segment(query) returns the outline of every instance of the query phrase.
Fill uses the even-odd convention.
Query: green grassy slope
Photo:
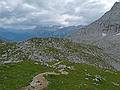
[[[49,81],[48,90],[120,90],[120,72],[114,72],[107,70],[99,69],[93,66],[89,65],[81,64],[77,64],[66,61],[61,61],[60,65],[72,66],[75,68],[71,70],[70,70],[66,68],[65,70],[70,73],[67,75],[58,75],[60,76],[51,75],[45,76],[48,81]],[[23,87],[28,85],[31,81],[34,76],[40,73],[46,72],[50,71],[49,72],[55,71],[56,73],[58,70],[58,69],[51,67],[52,68],[44,66],[37,62],[38,63],[31,61],[26,61],[16,64],[10,64],[0,65],[0,90],[17,90]],[[50,62],[47,64],[52,65],[59,62]]]
[[[51,70],[50,69],[44,66],[39,65],[41,64],[37,65],[33,62],[31,60],[30,62],[28,61],[25,62],[23,62],[16,64],[12,64],[0,65],[0,90],[16,90],[21,88],[19,87],[26,86],[32,79],[32,77],[40,73],[47,71]]]
[[[49,83],[48,88],[48,90],[114,90],[120,90],[120,72],[116,72],[108,70],[101,69],[97,67],[107,68],[110,69],[115,70],[108,61],[114,61],[114,59],[104,53],[103,50],[95,46],[75,43],[68,40],[53,38],[41,39],[43,38],[34,38],[32,39],[18,43],[13,43],[0,41],[0,90],[18,90],[26,86],[31,82],[32,78],[38,74],[46,72],[53,72],[61,73],[60,70],[60,65],[67,66],[64,70],[66,73],[70,73],[68,75],[64,75],[62,74],[58,76],[52,75],[45,76]],[[40,62],[35,62],[35,61],[39,61]]]

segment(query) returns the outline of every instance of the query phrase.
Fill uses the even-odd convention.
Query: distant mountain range
[[[0,39],[4,40],[17,41],[21,41],[35,37],[46,38],[50,37],[63,38],[68,35],[78,30],[84,26],[80,25],[76,26],[72,26],[64,27],[55,25],[53,26],[37,26],[36,28],[32,29],[21,29],[7,28],[0,28],[0,37],[1,37]]]

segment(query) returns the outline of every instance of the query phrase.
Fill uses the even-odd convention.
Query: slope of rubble
[[[18,43],[17,46],[20,50],[20,51],[24,52],[25,56],[27,56],[29,60],[33,60],[43,62],[56,61],[63,60],[67,60],[72,62],[81,63],[90,64],[95,65],[99,67],[113,69],[117,70],[116,67],[112,66],[111,63],[115,62],[114,58],[112,58],[103,52],[103,50],[94,46],[87,44],[82,44],[82,43],[80,44],[72,42],[70,40],[54,38],[49,38],[45,39],[39,38],[35,38],[22,42]]]
[[[0,43],[1,51],[0,56],[1,54],[0,60],[1,58],[0,62],[1,64],[12,63],[16,63],[20,62],[24,60],[32,60],[42,62],[48,62],[53,61],[66,60],[77,63],[82,63],[89,64],[100,67],[115,70],[120,70],[116,68],[117,66],[116,67],[111,64],[118,61],[115,59],[109,56],[105,53],[104,54],[103,50],[95,46],[87,44],[80,44],[72,42],[70,40],[54,38],[34,38],[29,40],[17,43],[7,42],[2,42]]]

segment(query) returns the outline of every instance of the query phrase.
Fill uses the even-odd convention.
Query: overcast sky
[[[37,25],[45,24],[53,24],[70,25],[87,24],[88,24],[99,18],[101,16],[112,7],[112,6],[117,0],[0,0],[0,27],[17,27],[15,26],[29,27],[27,26],[33,27]]]

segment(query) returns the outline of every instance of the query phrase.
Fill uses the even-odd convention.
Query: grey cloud
[[[90,23],[98,18],[102,15],[108,10],[109,10],[116,0],[1,0],[0,3],[0,26],[8,26],[6,25],[13,26],[11,25],[16,26],[14,25],[33,26],[43,24],[54,24],[71,25],[82,24],[86,24]]]

